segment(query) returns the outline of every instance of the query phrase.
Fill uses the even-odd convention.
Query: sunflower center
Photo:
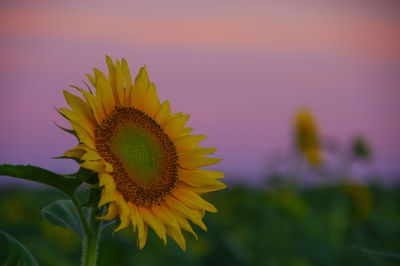
[[[161,149],[160,144],[157,139],[150,135],[144,129],[131,126],[121,127],[113,139],[111,145],[116,154],[118,155],[121,161],[125,166],[130,177],[134,177],[136,182],[147,183],[155,180],[159,174],[160,166],[160,155]]]
[[[150,207],[155,203],[158,204],[165,200],[166,196],[171,194],[177,180],[178,159],[175,147],[173,143],[168,136],[156,122],[144,113],[132,107],[128,107],[116,106],[112,113],[104,119],[102,123],[96,127],[95,135],[96,141],[96,148],[104,159],[113,166],[113,175],[116,185],[117,191],[121,193],[125,200],[141,206]]]

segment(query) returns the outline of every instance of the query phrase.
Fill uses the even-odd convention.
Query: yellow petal
[[[193,223],[197,225],[204,230],[207,231],[207,229],[205,225],[202,220],[202,218],[198,211],[192,209],[187,206],[180,201],[172,197],[170,197],[166,202],[170,209],[184,217],[190,219]]]
[[[183,115],[182,113],[177,113],[173,115],[164,123],[163,128],[168,136],[173,140],[174,140],[180,136],[183,129],[190,117],[188,114]]]
[[[98,217],[96,218],[108,221],[113,220],[118,214],[118,209],[115,203],[113,202],[111,202],[108,206],[108,212],[104,216]]]
[[[96,88],[97,84],[96,80],[92,75],[88,74],[86,74],[87,77],[90,83],[91,83],[94,88]]]
[[[180,169],[179,172],[179,180],[181,180],[187,184],[197,187],[207,186],[216,187],[222,187],[219,189],[222,189],[226,187],[226,185],[215,178],[214,177],[210,177],[197,170],[188,170]],[[201,170],[203,169],[198,169]]]
[[[155,121],[160,125],[161,125],[170,117],[171,113],[170,104],[168,100],[167,100],[163,102],[160,107],[154,118]]]
[[[202,157],[193,160],[181,161],[180,162],[181,167],[185,169],[196,169],[198,168],[216,164],[224,160],[225,159],[216,158]]]
[[[105,168],[106,171],[110,173],[114,172],[113,171],[113,167],[110,163],[103,161]]]
[[[147,99],[146,99],[148,91],[148,86],[149,88],[150,82],[148,76],[147,69],[146,71],[146,66],[145,66],[140,69],[138,74],[135,79],[132,92],[132,97],[133,105],[138,109],[143,111],[144,103],[145,103]]]
[[[94,67],[94,72],[96,80],[96,97],[98,101],[101,101],[106,115],[110,114],[112,110],[113,110],[115,105],[115,101],[112,89],[109,82],[105,76],[102,72],[95,68]]]
[[[174,143],[177,149],[178,153],[180,153],[184,151],[199,147],[198,144],[201,141],[206,139],[207,137],[204,135],[186,135],[182,137],[180,137],[174,140]]]
[[[198,237],[196,233],[194,232],[188,221],[184,218],[180,216],[177,216],[175,217],[177,222],[181,228],[193,234],[196,240],[197,238],[198,240]]]
[[[150,83],[147,94],[146,105],[144,109],[145,109],[148,116],[153,117],[158,111],[160,107],[160,101],[158,97],[155,85],[152,83]]]
[[[114,193],[114,195],[116,194],[116,202],[119,208],[119,211],[120,225],[113,231],[116,232],[127,227],[129,224],[131,220],[131,210],[128,204],[120,193]]]
[[[178,225],[175,218],[177,216],[175,215],[174,215],[168,207],[168,206],[164,204],[160,206],[156,205],[152,207],[152,210],[155,216],[163,223],[170,226],[177,227]]]
[[[115,193],[104,193],[104,191],[103,191],[99,202],[98,205],[99,208],[110,202],[115,201],[116,201],[117,198]]]
[[[91,170],[95,172],[103,172],[104,170],[103,164],[100,160],[98,161],[85,161],[79,164],[82,167]]]
[[[120,63],[117,59],[116,61],[115,74],[115,85],[114,92],[117,103],[124,105],[125,103],[125,96],[124,81]]]
[[[109,83],[111,86],[115,102],[115,104],[120,104],[120,99],[118,93],[118,88],[116,80],[116,67],[115,67],[112,59],[107,55],[106,56],[106,61],[108,69],[108,79]],[[122,89],[123,91],[123,86]]]
[[[69,120],[69,122],[76,133],[80,142],[84,144],[83,140],[91,140],[91,142],[89,143],[84,143],[86,144],[90,147],[94,146],[94,132],[84,126],[84,124],[75,122],[74,120]]]
[[[125,59],[122,59],[121,62],[121,70],[125,83],[125,90],[126,88],[125,97],[125,104],[130,105],[132,102],[132,98],[131,100],[132,94],[132,90],[133,86],[132,85],[132,81],[128,65]]]
[[[180,157],[183,161],[187,160],[191,160],[189,161],[196,159],[200,157],[204,157],[206,155],[213,154],[218,150],[215,148],[205,148],[199,147],[197,148],[188,150],[181,152],[178,153],[179,159]]]
[[[109,174],[105,172],[101,172],[103,173],[99,173],[99,186],[101,187],[108,184],[114,183],[114,181],[113,177]]]
[[[69,105],[73,111],[77,113],[79,117],[87,123],[90,128],[94,128],[95,124],[95,121],[90,109],[88,105],[79,97],[72,94],[67,91],[64,90],[63,92],[66,100]]]
[[[127,203],[123,197],[120,193],[115,193],[117,194],[117,198],[116,201],[120,209],[120,214],[124,216],[129,216],[130,213],[130,209]]]
[[[151,226],[156,233],[164,242],[165,245],[167,241],[166,236],[166,230],[164,226],[159,220],[155,218],[154,214],[148,209],[143,207],[139,207],[140,214],[141,214],[144,220],[147,224]]]
[[[116,185],[114,180],[111,176],[111,175],[105,172],[101,172],[103,173],[99,173],[99,186],[102,187],[103,187],[103,192],[107,194],[110,193],[115,193],[116,189]]]
[[[85,99],[92,111],[93,111],[94,117],[98,124],[100,124],[104,118],[105,116],[104,110],[101,104],[101,102],[96,101],[96,99],[94,95],[90,93],[75,86],[70,86],[81,92],[81,93]]]
[[[176,242],[177,242],[180,247],[184,252],[186,248],[185,244],[185,240],[179,227],[173,227],[167,226],[167,232],[170,237]]]
[[[103,186],[103,189],[105,193],[115,193],[116,191],[116,185],[114,181],[111,181],[113,182],[107,184]]]
[[[78,136],[78,138],[86,138],[84,137],[90,138],[94,138],[94,126],[87,122],[79,116],[79,114],[65,108],[60,108],[59,110],[67,117],[71,125],[75,131]]]
[[[143,233],[141,234],[145,236],[141,237],[139,237],[139,249],[141,250],[144,246],[146,242],[148,233],[148,225],[146,224],[144,224]],[[139,229],[138,231],[140,231]]]
[[[136,232],[136,228],[138,223],[138,214],[139,216],[138,211],[136,206],[135,206],[130,202],[128,202],[128,205],[130,209],[131,219],[131,221],[134,232]]]
[[[83,138],[79,138],[79,142],[83,145],[87,147],[87,148],[91,150],[95,150],[96,149],[95,147],[94,140],[92,138],[82,137]]]
[[[199,194],[199,195],[207,193],[224,189],[227,187],[224,183],[221,182],[221,184],[217,186],[190,186],[182,184],[181,186],[186,187],[187,187],[192,191],[197,194]]]
[[[64,156],[69,157],[77,158],[79,159],[86,153],[87,149],[84,145],[80,144],[78,145],[72,149],[68,150],[64,153]]]
[[[107,55],[106,56],[106,61],[109,73],[109,80],[112,85],[116,84],[115,83],[115,67],[112,59]]]
[[[130,221],[130,217],[126,215],[119,215],[120,221],[120,223],[118,227],[114,229],[114,232],[117,232],[129,226]]]
[[[144,89],[137,91],[134,97],[135,97],[134,103],[134,107],[139,110],[145,113],[146,113],[145,105],[147,100],[148,88],[147,88],[145,89]]]
[[[140,250],[144,247],[147,239],[147,234],[148,228],[147,224],[145,224],[141,215],[139,215],[141,214],[137,215],[137,219],[138,237],[138,245]]]
[[[193,128],[189,127],[185,127],[181,132],[181,135],[178,137],[182,137],[185,136],[189,134],[193,131]]]
[[[217,171],[202,169],[189,170],[185,170],[181,169],[180,172],[180,173],[185,174],[192,174],[190,175],[205,177],[215,179],[220,179],[225,177],[224,173]]]
[[[146,66],[145,66],[140,69],[138,74],[135,79],[135,83],[133,85],[133,105],[138,109],[144,112],[146,111],[145,108],[144,108],[148,98],[147,96],[149,91],[150,82],[149,77],[147,73]]]
[[[152,210],[153,210],[154,215],[163,223],[171,227],[176,227],[174,228],[180,227],[194,235],[197,240],[197,236],[186,219],[178,215],[172,213],[172,212],[167,205],[163,205],[161,206],[153,206]]]
[[[199,195],[187,189],[182,188],[180,187],[173,192],[174,197],[185,204],[186,205],[194,209],[202,209],[206,210],[210,212],[217,212],[217,209],[210,203],[201,198]]]
[[[81,160],[99,160],[103,158],[98,154],[99,153],[93,150],[90,150],[88,151],[82,156]]]

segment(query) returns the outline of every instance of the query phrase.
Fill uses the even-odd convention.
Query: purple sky
[[[259,2],[203,1],[195,4],[184,1],[141,1],[127,5],[112,1],[52,2],[12,1],[0,3],[0,125],[0,163],[34,164],[67,174],[76,168],[75,164],[66,160],[52,160],[51,157],[60,155],[75,144],[74,138],[56,128],[53,121],[67,126],[51,106],[66,107],[61,91],[72,84],[78,86],[94,66],[105,71],[104,55],[108,54],[113,58],[126,58],[135,76],[140,66],[146,64],[152,81],[156,84],[161,100],[169,99],[175,112],[182,111],[191,115],[189,125],[195,127],[195,134],[206,134],[208,138],[203,145],[220,148],[215,156],[227,159],[214,168],[229,173],[256,178],[265,170],[268,155],[275,151],[286,151],[290,148],[292,122],[295,111],[302,107],[308,107],[314,112],[324,135],[332,136],[346,143],[354,136],[360,134],[369,140],[374,151],[373,170],[389,175],[400,172],[400,115],[400,20],[397,15],[400,7],[388,5],[393,1],[353,1],[333,5],[331,1],[321,2],[308,0]]]

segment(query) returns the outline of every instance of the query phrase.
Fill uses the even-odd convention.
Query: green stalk
[[[85,239],[83,251],[82,256],[82,266],[95,266],[96,264],[98,247],[100,236],[101,229],[100,224],[101,226],[101,220],[96,219],[97,213],[97,208],[92,207],[90,211],[89,222],[90,230],[89,234],[85,234]]]
[[[72,200],[72,201],[75,206],[75,207],[77,210],[81,224],[84,234],[85,235],[87,235],[90,231],[89,225],[88,224],[86,220],[86,218],[80,205],[78,201],[75,196],[75,195],[71,194],[73,195],[69,195]]]
[[[90,217],[86,218],[81,206],[74,195],[70,195],[71,198],[77,210],[83,231],[84,235],[84,240],[82,253],[82,257],[81,266],[94,266],[96,265],[98,246],[100,237],[101,229],[101,222],[103,222],[95,217],[100,216],[100,211],[97,207],[97,202],[98,190],[91,188],[89,196],[89,204],[93,207],[90,207],[89,212],[89,216]]]

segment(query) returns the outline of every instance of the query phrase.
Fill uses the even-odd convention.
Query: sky
[[[183,112],[191,115],[188,125],[195,128],[194,133],[209,136],[202,146],[217,147],[216,156],[226,160],[211,169],[224,171],[228,177],[240,177],[246,181],[256,180],[265,173],[272,153],[289,151],[292,146],[293,116],[299,108],[308,108],[313,112],[323,135],[339,140],[345,145],[358,134],[364,137],[371,143],[374,154],[370,170],[392,178],[400,173],[400,85],[400,5],[393,1],[315,1],[311,0],[253,1],[17,1],[0,1],[0,163],[33,164],[62,173],[71,173],[78,168],[72,161],[51,159],[77,144],[75,139],[57,128],[53,122],[68,126],[52,107],[67,107],[61,90],[70,90],[69,85],[82,86],[85,74],[91,72],[93,67],[106,71],[105,54],[117,60],[123,57],[127,60],[134,76],[142,65],[146,65],[151,79],[156,85],[161,100],[169,99],[174,112]],[[10,181],[4,177],[0,183]]]

